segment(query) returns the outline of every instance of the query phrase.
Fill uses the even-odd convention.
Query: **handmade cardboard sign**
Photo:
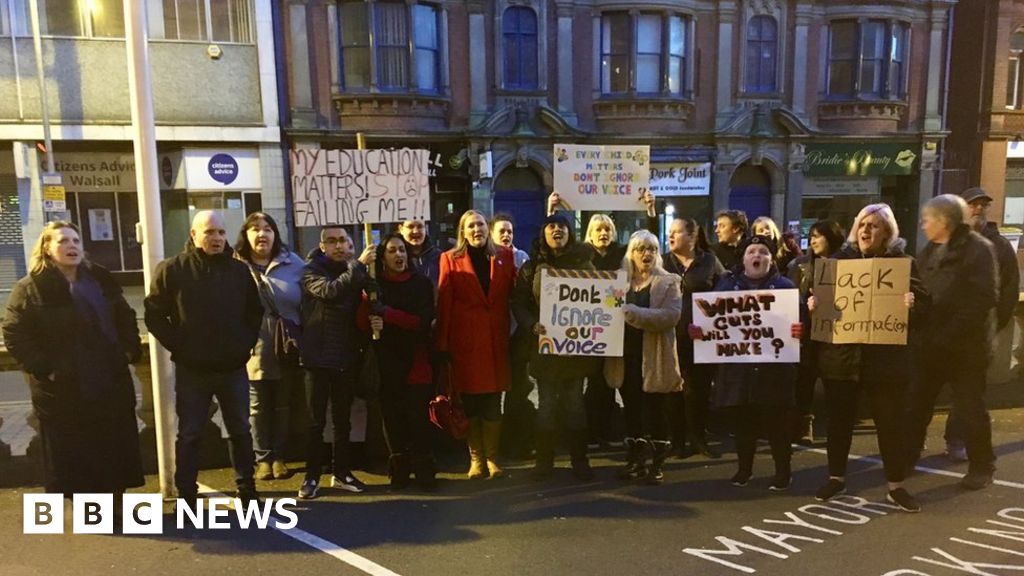
[[[797,363],[800,358],[800,341],[791,337],[792,324],[799,322],[799,294],[797,289],[765,290],[706,292],[695,294],[693,298],[693,322],[702,329],[703,338],[694,342],[695,363],[701,364],[758,363]]]
[[[648,190],[651,173],[649,146],[604,146],[555,144],[554,149],[554,189],[572,210],[621,211],[642,211],[646,209],[640,196]]]
[[[904,295],[910,290],[910,260],[905,258],[871,258],[850,260],[815,259],[813,270],[813,288],[817,305],[811,317],[813,340],[840,344],[851,343],[905,345],[907,341],[908,319],[909,311],[904,302]]]
[[[539,323],[545,327],[546,333],[538,338],[539,354],[566,356],[595,356],[618,357],[623,355],[624,319],[622,308],[625,302],[626,284],[625,274],[615,272],[542,269]]]
[[[429,151],[404,149],[369,150],[324,150],[292,149],[290,153],[295,222],[296,226],[312,226],[387,223],[409,220],[430,220],[429,185]]]

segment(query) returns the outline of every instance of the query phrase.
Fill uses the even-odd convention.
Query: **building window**
[[[841,20],[830,23],[830,45],[827,96],[842,98],[888,99],[904,99],[906,95],[906,64],[909,52],[910,26],[902,22],[883,20]]]
[[[538,86],[538,29],[536,13],[529,7],[509,7],[502,16],[504,64],[504,88],[516,90],[535,90]]]
[[[745,72],[745,89],[746,93],[763,94],[777,93],[778,25],[772,16],[760,15],[750,19],[747,25]]]
[[[606,95],[681,96],[686,92],[687,17],[669,14],[611,12],[601,15],[601,92]]]
[[[163,31],[150,29],[152,37],[173,40],[253,44],[253,14],[251,0],[149,0],[150,9],[162,9]]]
[[[305,3],[293,3],[288,6],[289,41],[289,67],[291,86],[291,101],[292,107],[309,109],[313,107],[313,99],[307,30],[307,7]]]
[[[357,91],[377,88],[382,91],[401,91],[412,90],[429,93],[440,93],[441,61],[440,10],[433,4],[397,2],[379,0],[371,3],[356,1],[342,3],[338,12],[341,56],[340,61],[343,90]]]
[[[1008,60],[1006,95],[1006,109],[1024,109],[1024,71],[1021,60],[1024,55],[1024,29],[1019,29],[1010,37],[1010,49]]]
[[[38,0],[40,34],[44,36],[91,38],[124,38],[123,0]],[[13,33],[17,36],[31,36],[31,29],[29,5],[30,0],[15,0],[9,3],[4,1],[0,14],[0,30],[5,35]]]

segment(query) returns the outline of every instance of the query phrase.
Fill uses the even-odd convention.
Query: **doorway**
[[[546,215],[546,204],[547,192],[542,180],[536,172],[528,168],[507,168],[499,174],[494,183],[493,208],[494,213],[504,212],[512,215],[514,222],[514,243],[517,248],[530,252]]]

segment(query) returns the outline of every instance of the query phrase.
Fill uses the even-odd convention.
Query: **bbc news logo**
[[[268,528],[287,530],[297,527],[298,517],[289,507],[294,507],[297,501],[293,498],[267,499],[260,502],[245,502],[236,498],[216,497],[200,500],[191,504],[185,500],[178,499],[174,514],[176,527],[180,530],[190,526],[196,529],[222,530],[233,528],[231,518],[236,520],[239,528],[264,530]],[[76,534],[114,534],[116,512],[113,494],[74,494],[72,501],[72,532]],[[160,494],[126,493],[122,498],[121,521],[120,526],[122,534],[162,534],[164,530],[163,499]],[[64,498],[62,494],[25,494],[23,501],[23,534],[64,534]]]

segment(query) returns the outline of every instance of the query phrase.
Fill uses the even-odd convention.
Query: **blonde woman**
[[[622,265],[626,271],[629,286],[623,310],[626,322],[623,358],[607,358],[605,365],[605,375],[609,385],[620,390],[624,403],[627,431],[627,466],[619,473],[622,479],[643,478],[647,484],[660,484],[663,479],[662,466],[671,446],[669,438],[668,405],[671,393],[681,392],[683,384],[676,349],[676,327],[682,312],[681,278],[664,270],[658,239],[651,232],[642,229],[631,236]],[[650,466],[646,465],[648,452],[651,457]]]
[[[509,303],[516,276],[516,267],[511,249],[494,244],[490,236],[487,221],[481,213],[471,210],[463,214],[459,222],[456,247],[442,254],[440,265],[437,312],[437,351],[450,359],[454,389],[459,395],[471,423],[468,441],[471,463],[467,476],[471,479],[485,477],[497,478],[504,474],[497,461],[501,422],[501,394],[508,389],[509,372],[508,359],[510,326]]]
[[[790,263],[797,257],[802,256],[802,252],[799,248],[795,241],[788,238],[784,238],[775,222],[770,217],[762,216],[754,220],[751,228],[753,235],[767,236],[772,239],[778,248],[774,256],[776,265],[781,274],[786,274]]]

